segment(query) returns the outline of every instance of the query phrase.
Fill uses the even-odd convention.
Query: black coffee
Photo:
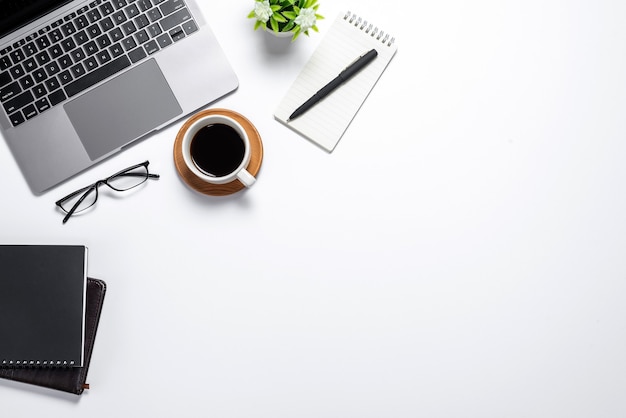
[[[219,177],[226,176],[236,170],[241,163],[244,157],[245,149],[244,143],[238,132],[228,125],[217,123],[202,128],[195,134],[191,142],[190,149],[191,158],[197,167],[206,174],[210,176]]]

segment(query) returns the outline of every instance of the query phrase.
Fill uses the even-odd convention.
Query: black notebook
[[[83,367],[66,367],[62,368],[56,367],[39,368],[27,367],[0,368],[0,378],[16,381],[67,392],[78,395],[82,394],[84,390],[90,387],[86,381],[90,362],[92,354],[106,291],[106,285],[104,281],[92,278],[87,278],[87,294],[85,324],[85,343]]]
[[[57,245],[22,245],[14,246],[0,245],[0,367],[82,367],[84,363],[85,319],[87,280],[87,248],[83,246]]]

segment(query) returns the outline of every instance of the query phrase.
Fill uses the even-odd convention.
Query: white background
[[[183,120],[40,197],[32,196],[4,141],[0,143],[1,241],[8,244],[86,244],[90,250],[89,275],[107,281],[108,291],[88,377],[91,388],[80,397],[1,380],[0,403],[3,417],[264,417],[626,417],[626,197],[626,24],[626,2],[614,0],[502,0],[393,2],[321,0],[319,31],[277,53],[247,17],[253,1],[203,1],[201,6],[240,78],[239,90],[211,106],[232,109],[248,117],[261,133],[265,154],[257,183],[250,190],[225,198],[206,197],[191,190],[178,177],[172,158],[173,141]],[[272,112],[339,12],[354,11],[396,36],[399,50],[334,152],[328,154],[273,120]],[[53,202],[71,191],[146,159],[161,179],[121,198],[103,190],[96,209],[63,225]]]

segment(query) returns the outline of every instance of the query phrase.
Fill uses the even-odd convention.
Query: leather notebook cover
[[[59,390],[79,395],[88,387],[86,383],[87,374],[104,299],[106,291],[106,282],[88,277],[87,282],[85,319],[85,338],[83,367],[54,368],[50,367],[30,368],[26,367],[18,368],[0,368],[0,378],[22,382]]]

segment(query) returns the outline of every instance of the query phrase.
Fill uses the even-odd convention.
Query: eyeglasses
[[[64,225],[73,214],[82,212],[91,207],[96,203],[98,196],[98,187],[103,184],[116,191],[126,191],[142,184],[149,178],[158,179],[160,175],[149,173],[148,169],[149,161],[145,161],[144,163],[138,164],[120,171],[105,179],[96,182],[89,186],[83,188],[72,193],[57,201],[56,205],[67,214],[63,220]]]

